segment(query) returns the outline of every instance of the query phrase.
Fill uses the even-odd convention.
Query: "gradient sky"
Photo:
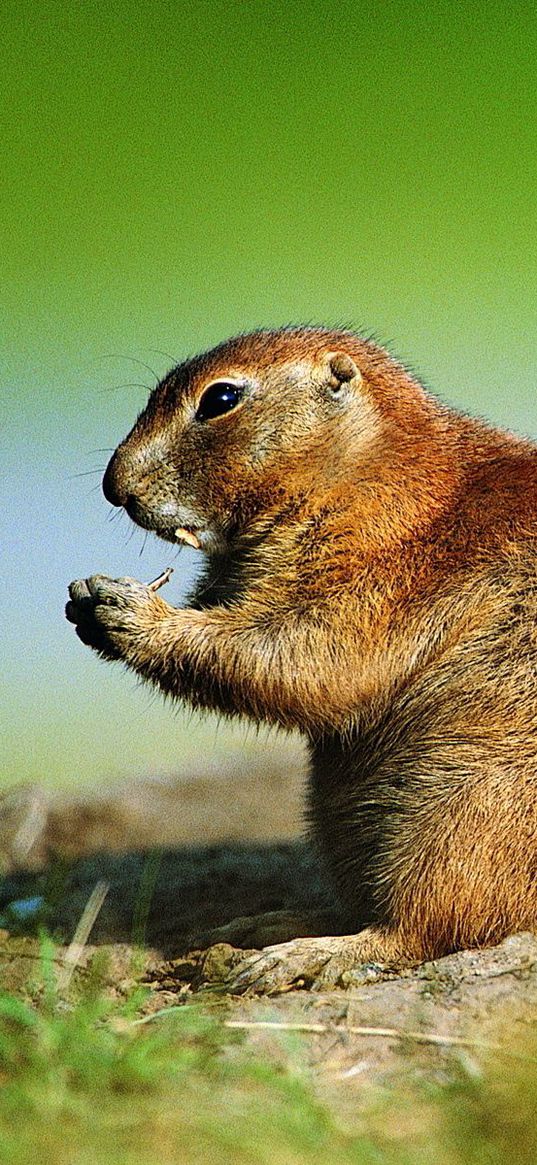
[[[376,333],[446,400],[524,432],[537,434],[536,375],[537,19],[534,4],[360,3],[165,2],[107,4],[4,1],[1,9],[3,184],[0,293],[3,319],[2,390],[8,421],[3,427],[3,567],[0,580],[4,644],[3,781],[37,779],[51,782],[106,780],[113,774],[173,772],[227,744],[212,723],[187,722],[118,668],[104,666],[80,645],[61,615],[69,579],[99,570],[151,579],[169,562],[171,549],[141,535],[125,520],[111,522],[95,476],[75,476],[104,466],[110,449],[128,429],[155,379],[182,357],[244,328],[295,321],[342,322]],[[165,597],[174,602],[194,557],[184,551]]]

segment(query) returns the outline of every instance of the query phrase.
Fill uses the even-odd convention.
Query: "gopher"
[[[444,406],[380,346],[349,331],[305,326],[242,334],[172,370],[152,392],[146,407],[109,462],[103,481],[105,497],[142,527],[173,543],[186,538],[205,552],[207,568],[188,606],[176,610],[142,582],[97,575],[71,583],[66,613],[81,640],[107,659],[120,661],[168,694],[199,709],[300,730],[308,742],[310,764],[308,813],[312,839],[336,887],[350,934],[292,940],[244,957],[235,975],[235,988],[276,989],[290,983],[341,984],[359,963],[413,964],[463,948],[495,943],[508,933],[537,925],[537,445]]]

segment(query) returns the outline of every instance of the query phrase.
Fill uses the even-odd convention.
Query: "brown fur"
[[[68,612],[82,639],[110,658],[120,658],[163,691],[198,707],[299,729],[307,736],[311,754],[310,813],[313,837],[335,879],[352,927],[364,927],[354,945],[356,958],[416,960],[498,940],[508,932],[537,925],[537,573],[537,447],[442,406],[383,350],[349,332],[301,328],[240,336],[172,371],[159,386],[107,469],[104,492],[141,524],[171,539],[178,525],[194,527],[209,550],[207,571],[188,609],[176,610],[138,584],[116,584],[101,577],[72,586]],[[228,377],[248,378],[247,396],[235,410],[202,423],[193,418],[206,384]]]

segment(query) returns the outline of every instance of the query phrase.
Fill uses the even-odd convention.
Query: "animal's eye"
[[[217,417],[233,409],[239,402],[243,394],[241,387],[229,382],[219,382],[210,385],[202,395],[196,414],[196,420],[203,421]]]

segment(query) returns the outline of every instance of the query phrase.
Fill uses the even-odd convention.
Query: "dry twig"
[[[494,1051],[525,1062],[537,1062],[535,1057],[527,1056],[497,1043],[429,1032],[419,1032],[396,1028],[371,1027],[340,1024],[329,1025],[321,1024],[292,1023],[273,1021],[225,1021],[225,1027],[242,1030],[269,1029],[319,1034],[338,1033],[355,1035],[365,1037],[395,1038],[424,1044],[449,1047],[457,1047],[476,1050]]]
[[[58,977],[58,990],[63,991],[67,990],[77,965],[80,961],[83,951],[94,923],[102,907],[110,886],[108,882],[102,880],[97,882],[85,906],[77,926],[72,940],[65,954],[62,967]]]

